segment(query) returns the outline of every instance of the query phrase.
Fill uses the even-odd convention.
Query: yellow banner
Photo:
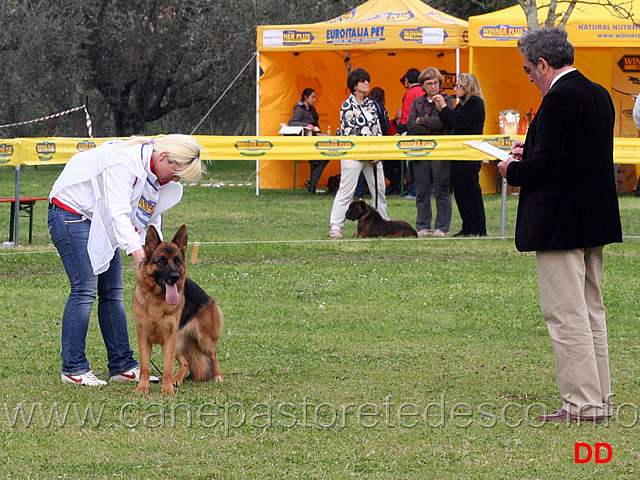
[[[580,2],[575,6],[564,29],[568,32],[568,38],[574,47],[638,47],[640,39],[640,24],[634,23],[632,18],[626,18],[623,14],[618,15],[614,6],[605,1],[600,4],[588,2]],[[474,47],[486,46],[507,47],[516,48],[517,40],[526,30],[527,22],[525,12],[519,4],[498,11],[469,18],[469,46]],[[636,17],[640,9],[640,0],[630,0],[622,5]],[[539,5],[547,2],[539,2],[538,19],[541,24],[548,14],[548,5]],[[573,2],[559,2],[557,15],[563,15],[570,4],[573,8]]]
[[[258,37],[259,51],[295,50],[299,51],[312,50],[320,50],[385,49],[442,48],[456,48],[467,44],[460,39],[466,34],[466,26],[454,25],[431,27],[424,25],[386,25],[379,23],[363,23],[351,26],[337,25],[312,25],[273,27],[258,27]]]
[[[274,25],[258,26],[256,46],[258,51],[289,51],[375,49],[421,49],[430,48],[453,49],[466,46],[468,22],[439,11],[418,0],[370,0],[365,3],[338,17],[325,22],[295,25]]]
[[[320,136],[312,137],[290,136],[241,137],[225,136],[194,136],[204,148],[200,158],[204,160],[269,160],[285,161],[346,159],[363,160],[493,160],[495,159],[462,143],[471,140],[482,140],[504,150],[509,150],[511,140],[523,136],[486,135],[478,136],[390,136],[368,137],[334,137]],[[0,166],[64,164],[76,153],[95,147],[114,138],[56,138],[29,138],[0,140]],[[623,164],[640,164],[640,138],[615,138],[614,149],[615,162]]]
[[[5,165],[15,166],[19,164],[24,165],[66,164],[71,157],[76,153],[93,148],[114,138],[73,138],[55,137],[53,138],[22,138],[18,139],[0,140],[0,166]]]
[[[310,160],[352,159],[357,160],[408,160],[427,159],[440,160],[447,159],[470,160],[482,160],[490,157],[464,145],[467,140],[483,140],[508,151],[510,144],[509,136],[388,136],[384,137],[348,136],[333,137],[323,136],[306,137],[300,136],[271,136],[238,138],[226,137],[195,136],[207,150],[211,160],[237,160],[241,159],[305,161]]]

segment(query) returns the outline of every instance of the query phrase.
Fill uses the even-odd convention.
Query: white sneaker
[[[122,373],[115,376],[110,376],[110,381],[131,382],[138,382],[140,378],[140,368],[141,367],[137,366],[132,369],[128,371]],[[150,375],[149,381],[152,383],[159,383],[160,380],[158,376]]]
[[[329,236],[331,238],[337,239],[341,239],[343,238],[343,234],[342,236],[340,229],[336,228],[332,228],[330,231]]]
[[[100,379],[96,377],[94,373],[90,370],[84,374],[75,376],[63,374],[61,374],[62,383],[66,383],[79,385],[98,386],[107,385],[107,382]]]
[[[431,230],[427,229],[423,229],[417,232],[419,237],[430,236],[434,233]]]

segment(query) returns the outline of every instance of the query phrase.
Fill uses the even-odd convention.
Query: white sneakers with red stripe
[[[140,368],[141,367],[137,366],[132,369],[115,376],[110,377],[110,381],[129,382],[138,382],[140,378]],[[152,383],[158,383],[160,380],[158,376],[151,375],[149,381]]]
[[[63,383],[75,384],[76,385],[99,386],[107,385],[107,382],[96,377],[92,370],[81,375],[70,375],[62,374],[61,377]],[[123,382],[138,382],[140,377],[140,369],[139,366],[115,376],[110,377],[110,381]],[[159,377],[151,375],[150,378],[150,382],[157,383],[160,381]]]
[[[63,383],[67,383],[72,384],[79,385],[98,386],[107,385],[107,382],[100,379],[96,377],[94,373],[90,370],[84,374],[75,376],[71,375],[62,374],[61,377]]]

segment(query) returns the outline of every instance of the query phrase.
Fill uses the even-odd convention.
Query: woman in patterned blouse
[[[364,161],[343,159],[341,163],[341,172],[340,185],[335,197],[330,218],[330,238],[343,238],[341,231],[346,219],[345,215],[354,193],[360,173],[364,173],[370,192],[375,192],[374,205],[383,218],[388,219],[386,210],[387,204],[385,196],[385,179],[381,160]],[[346,84],[352,93],[342,105],[340,115],[341,122],[340,135],[347,136],[369,136],[382,135],[379,119],[374,102],[366,97],[369,90],[370,75],[363,68],[357,68],[349,73]],[[373,168],[377,168],[377,187],[375,185]]]

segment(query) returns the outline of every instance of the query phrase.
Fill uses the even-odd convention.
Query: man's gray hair
[[[518,41],[518,46],[521,52],[532,64],[537,65],[540,58],[542,58],[548,62],[550,66],[556,69],[573,64],[574,60],[574,47],[567,39],[567,32],[562,28],[543,28],[533,31],[529,31],[522,35]]]

